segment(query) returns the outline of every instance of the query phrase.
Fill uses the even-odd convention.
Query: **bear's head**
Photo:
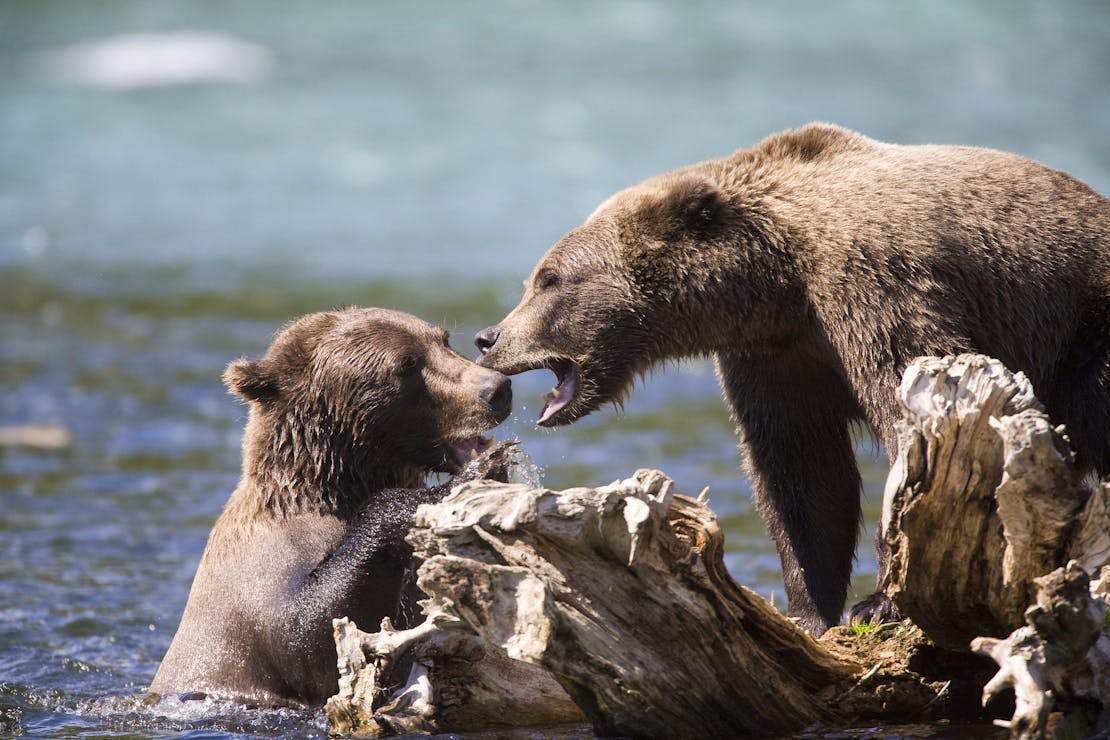
[[[791,271],[782,265],[785,239],[776,234],[762,204],[762,194],[737,194],[738,183],[728,183],[723,162],[715,160],[656,177],[614,195],[546,253],[524,283],[524,297],[500,324],[481,331],[474,339],[482,354],[478,364],[512,374],[539,368],[551,369],[558,378],[537,421],[542,426],[568,425],[607,402],[620,403],[636,377],[660,361],[733,347],[746,338],[757,342],[774,332],[775,310],[764,310],[771,293],[783,293]]]
[[[512,408],[511,383],[502,373],[478,366],[449,347],[447,332],[406,313],[378,308],[348,308],[301,317],[282,330],[262,359],[233,361],[224,376],[229,388],[249,402],[251,409],[244,445],[244,473],[274,487],[320,488],[324,496],[342,496],[352,486],[363,492],[385,487],[419,487],[429,471],[456,472],[491,443],[482,434],[505,419]]]

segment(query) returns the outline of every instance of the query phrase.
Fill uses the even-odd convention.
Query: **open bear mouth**
[[[462,471],[468,463],[493,447],[497,439],[493,436],[474,435],[474,436],[452,440],[447,444],[448,456],[447,462],[448,472],[455,473]]]
[[[556,374],[557,382],[555,387],[544,396],[545,404],[536,423],[542,426],[546,424],[560,411],[574,401],[578,394],[581,383],[581,373],[577,364],[569,360],[559,359],[549,363],[545,366]]]

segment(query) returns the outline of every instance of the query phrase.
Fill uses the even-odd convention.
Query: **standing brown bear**
[[[541,426],[568,424],[628,392],[635,376],[665,359],[711,354],[738,429],[740,445],[757,503],[780,553],[791,614],[815,635],[840,622],[861,518],[861,485],[848,429],[852,421],[864,420],[895,456],[896,389],[906,365],[917,356],[980,351],[1026,373],[1055,421],[1065,423],[1084,467],[1110,475],[1110,201],[1070,176],[1015,155],[977,148],[890,145],[829,125],[815,124],[769,137],[754,148],[661,175],[614,195],[546,254],[526,281],[522,302],[499,324],[476,335],[482,364],[509,374],[544,367],[554,371],[558,381],[538,419]],[[858,606],[853,616],[885,616],[892,607],[880,594]]]
[[[337,690],[338,677],[331,619],[348,615],[360,625],[375,626],[386,616],[396,619],[412,549],[403,541],[417,505],[442,499],[451,485],[424,489],[426,474],[436,470],[459,474],[476,452],[485,454],[491,443],[480,434],[503,421],[511,409],[511,382],[501,373],[480,367],[450,349],[446,332],[407,314],[381,309],[351,308],[302,317],[283,330],[261,360],[232,362],[224,376],[228,386],[251,405],[243,443],[243,476],[210,534],[180,625],[149,690],[157,694],[203,692],[265,705],[320,705]]]

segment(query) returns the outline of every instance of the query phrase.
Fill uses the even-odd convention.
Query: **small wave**
[[[321,710],[281,708],[265,709],[249,707],[231,700],[208,697],[183,700],[177,696],[160,697],[140,694],[128,696],[110,696],[78,702],[76,713],[86,717],[94,717],[110,727],[121,730],[159,730],[180,733],[187,738],[191,732],[212,731],[234,734],[245,734],[271,737],[326,738],[328,734],[326,721]]]
[[[32,67],[52,79],[96,87],[121,90],[198,83],[254,83],[266,77],[273,66],[273,53],[267,48],[220,32],[188,31],[167,33],[140,33],[119,35],[39,52],[32,57]]]

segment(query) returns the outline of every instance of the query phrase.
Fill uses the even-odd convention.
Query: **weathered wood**
[[[1087,592],[1088,574],[1110,563],[1110,484],[1088,491],[1075,470],[1063,428],[1053,428],[1025,376],[1011,373],[996,361],[979,355],[917,359],[905,373],[898,397],[906,412],[899,430],[900,453],[891,472],[884,498],[883,534],[891,555],[885,588],[902,612],[937,642],[955,650],[967,645],[998,662],[1000,670],[984,689],[983,702],[1011,688],[1017,697],[1014,717],[1006,723],[1015,738],[1044,737],[1050,712],[1062,703],[1085,703],[1096,715],[1110,705],[1110,635],[1105,624],[1106,600]]]
[[[1110,732],[1110,630],[1106,629],[1107,609],[1106,590],[1110,590],[1110,567],[1103,569],[1102,582],[1092,589],[1089,577],[1075,560],[1066,566],[1035,580],[1038,588],[1036,603],[1024,613],[1025,624],[1005,639],[981,637],[971,641],[972,649],[993,659],[1001,668],[983,690],[983,704],[1005,690],[1015,691],[1016,707],[1012,720],[997,723],[1010,728],[1012,737],[1026,739],[1045,737],[1049,716],[1056,703],[1066,700],[1074,709],[1068,720],[1071,737],[1093,737],[1099,732]]]
[[[1093,493],[1079,516],[1069,550],[1069,559],[1074,560],[1088,573],[1093,574],[1097,573],[1105,566],[1110,565],[1110,482],[1103,482]],[[1104,578],[1107,582],[1107,588],[1110,589],[1110,579]]]
[[[399,633],[386,624],[375,635],[349,630],[348,623],[336,620],[343,690],[327,708],[334,733],[390,734],[414,729],[464,731],[509,722],[524,726],[583,720],[581,714],[567,712],[549,689],[530,691],[518,676],[526,669],[557,681],[600,733],[633,736],[717,736],[781,732],[875,718],[915,719],[944,704],[944,681],[927,681],[904,667],[926,641],[918,629],[899,629],[876,639],[855,637],[846,628],[824,648],[754,593],[734,582],[723,566],[723,537],[715,516],[703,502],[673,494],[673,482],[657,471],[638,471],[636,477],[604,487],[557,491],[480,481],[462,485],[438,505],[421,507],[410,538],[420,559],[419,585],[428,594],[426,623]],[[423,666],[389,704],[382,692],[367,691],[399,656]],[[463,704],[476,708],[467,718],[453,712],[449,693],[464,684],[471,694]],[[852,660],[852,646],[860,647],[867,665]],[[452,666],[464,676],[452,687]],[[361,683],[346,676],[368,673]]]
[[[365,633],[347,618],[334,620],[339,672],[339,692],[329,700],[325,709],[332,734],[373,737],[436,731],[441,728],[459,732],[511,726],[524,727],[586,722],[585,717],[550,674],[541,668],[508,658],[502,650],[492,649],[463,622],[431,603],[425,621],[409,630],[394,630],[388,619],[384,620],[378,633]],[[407,680],[390,694],[388,683],[397,679],[396,670],[409,664]]]
[[[1011,373],[997,361],[976,354],[944,358],[920,358],[906,370],[898,395],[906,414],[899,427],[899,452],[885,490],[882,529],[891,558],[884,588],[902,612],[940,644],[953,649],[966,649],[971,639],[979,635],[1004,636],[1022,624],[1022,615],[1035,596],[1034,579],[1065,563],[1076,516],[1089,495],[1078,480],[1062,430],[1052,428],[1025,375]]]
[[[513,486],[465,486],[437,507],[421,507],[410,540],[422,560],[418,584],[436,602],[449,605],[488,642],[502,647],[511,658],[539,664],[554,674],[601,734],[656,737],[676,733],[698,736],[790,730],[837,719],[825,693],[843,690],[857,671],[833,658],[755,594],[734,584],[723,572],[712,578],[691,545],[665,524],[674,493],[671,481],[657,471],[640,471],[636,478],[597,489],[573,489],[559,493]],[[677,499],[678,518],[694,503]],[[715,587],[723,581],[731,586],[722,593]]]
[[[888,591],[915,624],[881,626],[863,635],[838,627],[816,642],[749,590],[733,582],[723,566],[723,539],[714,514],[702,503],[676,494],[667,476],[651,470],[608,486],[560,491],[480,480],[460,486],[439,504],[420,508],[409,538],[421,563],[418,576],[428,620],[410,631],[348,632],[348,668],[341,667],[349,698],[328,707],[333,730],[354,717],[352,728],[382,733],[467,730],[498,724],[534,725],[573,720],[572,699],[599,733],[641,737],[770,734],[871,722],[906,722],[945,716],[962,702],[950,691],[975,696],[990,675],[967,669],[981,659],[968,653],[971,638],[988,634],[974,646],[1003,664],[983,698],[1017,685],[1019,709],[1009,726],[1016,737],[1037,737],[1048,711],[1062,700],[1106,718],[1110,634],[1104,619],[1110,567],[1082,601],[1080,567],[1096,570],[1110,557],[1110,485],[1089,496],[1074,471],[1063,432],[1050,426],[1025,379],[986,357],[923,358],[909,367],[900,391],[907,417],[899,433],[903,448],[887,483],[882,527],[892,555]],[[405,661],[413,663],[407,684],[389,698],[376,687]],[[1039,579],[1071,558],[1075,563]],[[956,658],[935,643],[963,652]],[[369,674],[361,688],[355,674]]]

